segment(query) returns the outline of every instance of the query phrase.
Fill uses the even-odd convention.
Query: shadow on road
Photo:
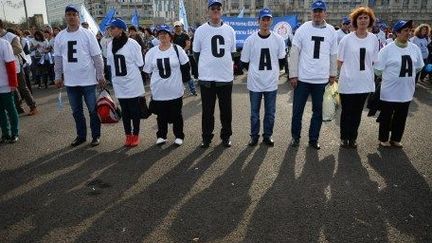
[[[51,154],[15,171],[9,171],[8,178],[16,174],[19,179],[15,183],[15,191],[29,188],[17,196],[6,197],[11,193],[9,185],[7,193],[2,195],[0,206],[1,217],[0,228],[6,230],[6,239],[10,240],[14,239],[19,242],[29,242],[39,241],[51,234],[58,233],[56,240],[61,240],[61,237],[75,234],[68,227],[78,226],[90,217],[102,211],[114,201],[119,200],[124,192],[135,184],[140,176],[157,161],[170,153],[175,147],[171,146],[163,150],[155,145],[145,150],[129,156],[124,153],[125,149],[121,148],[111,152],[98,153],[84,147],[62,154],[50,160]],[[19,228],[25,222],[30,222],[31,227],[27,230]],[[13,229],[18,229],[19,233],[14,234]],[[62,229],[66,229],[62,235]],[[4,237],[3,232],[0,236]]]
[[[245,239],[248,242],[315,242],[319,241],[320,229],[322,227],[326,201],[325,190],[329,184],[335,167],[335,160],[334,156],[329,156],[320,161],[318,157],[317,151],[307,148],[303,169],[298,178],[295,178],[295,163],[303,163],[303,161],[296,161],[296,156],[297,150],[290,147],[286,153],[279,174],[271,188],[267,191],[259,203],[252,217]]]
[[[432,242],[432,193],[428,184],[422,175],[415,169],[410,160],[403,150],[399,149],[382,149],[377,153],[368,155],[369,164],[375,169],[384,180],[387,187],[378,192],[378,199],[382,209],[382,213],[390,224],[398,230],[403,233],[413,237],[415,242]]]
[[[220,145],[197,162],[195,161],[204,154],[206,150],[198,148],[183,159],[170,171],[136,195],[129,199],[122,202],[106,211],[103,216],[94,222],[94,224],[84,232],[78,240],[81,242],[94,242],[102,239],[106,239],[111,242],[142,242],[144,238],[150,234],[161,222],[168,213],[190,190],[207,169],[220,157],[224,150],[221,146]]]
[[[250,204],[251,200],[249,194],[249,190],[257,172],[266,156],[269,146],[261,145],[255,152],[248,163],[246,159],[248,155],[252,152],[253,148],[247,146],[232,163],[225,173],[216,179],[209,187],[193,197],[180,209],[178,214],[171,227],[170,234],[174,242],[189,242],[198,237],[202,242],[219,241],[236,229],[237,225],[243,217]]]

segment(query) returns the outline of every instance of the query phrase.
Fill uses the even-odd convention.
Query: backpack
[[[120,121],[121,117],[121,113],[120,109],[115,103],[110,94],[108,90],[104,89],[99,95],[96,105],[97,113],[100,119],[101,123],[106,124],[116,123]]]

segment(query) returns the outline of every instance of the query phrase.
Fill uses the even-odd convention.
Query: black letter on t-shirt
[[[217,49],[220,45],[224,45],[225,43],[223,36],[219,35],[216,35],[212,37],[211,42],[212,53],[214,57],[218,57],[219,58],[224,56],[225,52],[226,51],[222,48]]]
[[[412,77],[413,73],[413,66],[411,57],[408,55],[404,55],[400,58],[402,58],[400,74],[399,78],[400,77],[407,77],[407,75],[408,73],[408,77]]]
[[[77,41],[68,41],[68,62],[76,62],[74,63],[78,62],[77,58],[75,56],[74,58],[74,53],[77,53],[77,51],[74,47],[77,43]]]
[[[171,70],[170,65],[169,58],[165,58],[161,59],[157,59],[157,64],[159,71],[159,76],[164,79],[166,79],[170,77],[171,75]]]
[[[325,41],[324,40],[324,37],[314,36],[312,36],[311,40],[315,42],[314,45],[314,51],[313,58],[315,59],[319,59],[320,55],[320,46],[321,42]]]
[[[264,70],[264,69],[268,70],[272,70],[271,60],[270,56],[270,52],[269,48],[262,48],[261,50],[259,66],[259,70]]]
[[[365,69],[365,60],[366,52],[366,48],[360,48],[360,71],[364,71]]]
[[[127,75],[127,71],[125,57],[122,55],[116,55],[115,53],[114,57],[115,75],[118,76],[125,76]]]

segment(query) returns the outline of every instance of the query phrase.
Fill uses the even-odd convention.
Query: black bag
[[[191,79],[190,67],[190,63],[188,61],[186,64],[182,65],[181,64],[179,56],[178,48],[176,44],[174,44],[174,48],[176,52],[177,56],[179,60],[183,83],[189,82]]]
[[[143,96],[144,97],[139,97],[140,114],[140,118],[145,119],[146,119],[151,116],[152,113],[147,105],[147,103],[145,97]]]

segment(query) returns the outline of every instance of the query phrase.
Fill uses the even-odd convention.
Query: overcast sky
[[[17,23],[21,21],[21,19],[26,16],[25,15],[24,8],[22,7],[18,9],[15,9],[11,7],[6,3],[5,5],[1,4],[0,7],[1,8],[0,13],[0,18],[15,22]],[[27,5],[28,16],[30,17],[34,15],[35,14],[43,14],[44,16],[44,22],[47,23],[47,19],[45,5],[45,0],[28,0],[26,1]],[[21,0],[9,0],[9,1],[13,3],[18,3],[23,1]],[[0,2],[6,2],[7,0],[0,0]],[[4,7],[4,12],[3,9],[3,5]]]

